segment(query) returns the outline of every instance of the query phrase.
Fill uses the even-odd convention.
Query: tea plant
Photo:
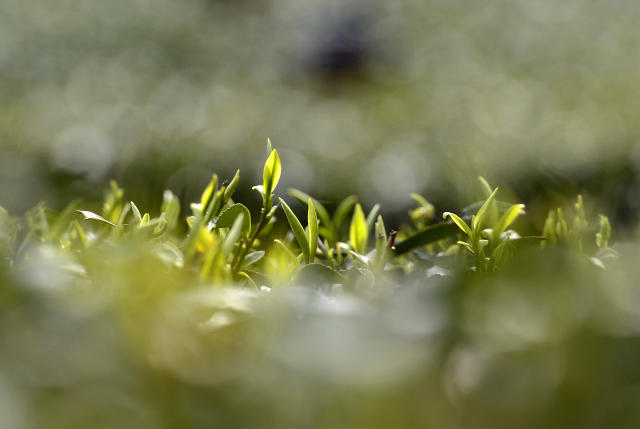
[[[289,189],[287,194],[307,207],[306,219],[299,219],[284,198],[275,194],[282,172],[282,165],[277,151],[269,141],[262,183],[253,187],[263,199],[260,212],[253,215],[246,206],[232,199],[241,179],[239,170],[230,180],[221,181],[215,173],[197,201],[189,205],[191,212],[186,218],[186,234],[180,233],[181,203],[170,190],[165,191],[160,214],[155,217],[124,198],[124,192],[115,182],[111,182],[100,213],[78,209],[79,203],[74,201],[57,215],[40,204],[19,221],[0,210],[2,225],[2,253],[12,265],[31,243],[45,243],[68,253],[81,265],[83,251],[102,246],[126,246],[132,243],[143,243],[155,257],[169,267],[195,275],[203,282],[214,284],[245,284],[255,289],[291,284],[329,284],[349,288],[361,281],[383,286],[401,273],[412,273],[419,267],[448,267],[439,273],[472,272],[491,274],[499,271],[520,248],[536,246],[542,251],[550,246],[558,246],[575,252],[601,267],[616,254],[609,246],[611,228],[607,217],[600,215],[598,232],[593,233],[579,195],[573,217],[568,219],[561,208],[550,212],[540,236],[522,236],[510,227],[525,213],[523,204],[508,204],[497,200],[498,190],[479,178],[486,199],[469,207],[460,214],[443,212],[445,222],[435,223],[435,207],[417,193],[410,196],[419,206],[409,211],[413,226],[404,225],[396,231],[388,231],[377,204],[366,214],[356,196],[349,196],[339,203],[332,214],[322,203],[299,189]],[[291,233],[283,235],[275,226],[282,213]]]

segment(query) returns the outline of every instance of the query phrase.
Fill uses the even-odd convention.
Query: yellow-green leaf
[[[308,262],[310,257],[309,250],[309,243],[303,227],[293,212],[287,204],[280,198],[279,200],[285,213],[287,219],[295,238],[299,245],[301,249],[304,259]]]
[[[356,204],[349,231],[349,236],[351,244],[357,253],[364,254],[368,235],[367,223],[360,203]]]
[[[467,236],[472,237],[473,233],[471,229],[465,221],[457,215],[451,212],[447,212],[443,213],[443,219],[448,217],[452,219],[453,221]]]
[[[496,195],[499,188],[495,188],[495,189],[487,199],[478,211],[473,221],[473,227],[474,231],[478,232],[481,228],[487,215],[487,212],[494,200]]]
[[[270,154],[265,163],[263,173],[263,190],[266,196],[270,195],[274,190],[280,178],[281,174],[281,162],[277,150],[273,149]]]
[[[498,222],[492,233],[494,242],[497,242],[500,236],[515,220],[520,214],[524,213],[525,204],[517,204],[512,206],[506,211],[504,213]]]

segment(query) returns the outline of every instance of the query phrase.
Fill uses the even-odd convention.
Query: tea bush
[[[258,213],[232,198],[242,183],[239,171],[227,181],[214,174],[197,202],[189,203],[187,215],[175,194],[165,190],[160,213],[151,213],[125,198],[125,191],[112,181],[100,209],[89,210],[76,200],[57,213],[41,204],[17,218],[0,209],[0,427],[88,427],[495,427],[598,427],[605,423],[631,428],[640,423],[637,368],[640,294],[635,286],[634,244],[624,243],[615,251],[607,216],[591,217],[580,195],[573,206],[552,210],[539,233],[530,235],[523,204],[499,201],[499,190],[480,177],[484,199],[438,220],[436,208],[420,195],[411,195],[417,206],[409,211],[410,224],[391,230],[385,225],[379,204],[366,211],[356,196],[348,196],[333,210],[299,189],[289,189],[286,196],[277,187],[284,171],[278,152],[269,141],[262,183],[252,187],[263,199]],[[296,201],[306,208],[306,217],[292,209]]]

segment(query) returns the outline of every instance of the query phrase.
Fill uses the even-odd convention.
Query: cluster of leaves
[[[5,258],[14,261],[31,242],[49,243],[74,255],[100,244],[132,240],[148,243],[154,255],[170,267],[196,274],[205,282],[217,284],[243,283],[255,289],[286,284],[326,284],[350,287],[359,284],[383,284],[399,274],[413,272],[420,263],[435,269],[427,272],[442,275],[455,271],[472,271],[480,273],[496,273],[521,247],[561,246],[572,249],[599,266],[616,253],[609,247],[611,229],[608,219],[600,215],[598,232],[590,228],[580,195],[576,204],[573,219],[568,220],[561,208],[550,212],[540,236],[522,236],[510,227],[524,212],[524,204],[510,204],[496,200],[499,188],[493,188],[481,177],[480,182],[486,194],[485,200],[465,208],[460,215],[450,212],[443,213],[444,222],[435,223],[435,209],[423,196],[411,194],[418,206],[408,212],[413,224],[388,233],[377,204],[366,215],[356,196],[349,196],[339,203],[332,214],[322,203],[299,189],[289,189],[288,194],[307,207],[306,227],[283,198],[276,198],[275,191],[282,173],[282,165],[277,151],[268,143],[262,184],[252,187],[263,197],[260,213],[255,215],[244,205],[232,199],[240,181],[240,171],[229,181],[221,182],[215,173],[198,201],[190,204],[191,213],[187,218],[187,234],[180,233],[181,204],[170,190],[165,191],[160,215],[156,217],[140,210],[134,202],[125,202],[123,190],[112,181],[100,213],[78,209],[79,202],[73,202],[56,215],[40,204],[25,215],[23,233],[19,233],[21,223],[0,210],[0,218],[3,223],[2,248]],[[282,234],[276,226],[276,216],[281,208],[290,230]]]

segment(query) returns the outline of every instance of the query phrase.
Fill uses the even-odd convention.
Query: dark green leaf
[[[394,255],[400,255],[415,249],[438,241],[450,237],[454,236],[458,233],[459,229],[457,225],[452,223],[443,223],[431,226],[430,226],[401,242],[395,244]]]
[[[242,231],[245,236],[249,235],[251,231],[251,218],[249,210],[243,205],[239,203],[236,203],[223,210],[216,222],[216,228],[228,228],[232,227],[235,220],[238,216],[243,215]]]

